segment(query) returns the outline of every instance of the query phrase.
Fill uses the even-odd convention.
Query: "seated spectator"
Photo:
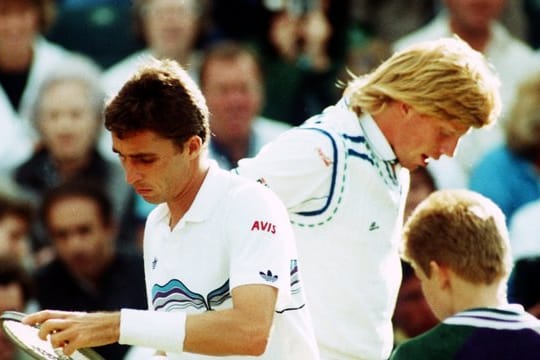
[[[152,56],[159,59],[166,58],[175,60],[187,69],[194,75],[198,74],[199,54],[195,49],[199,33],[202,9],[200,1],[192,0],[134,0],[133,5],[133,14],[136,34],[142,37],[145,44],[145,48],[132,54],[106,69],[103,78],[104,85],[108,96],[113,96],[131,76],[141,64],[147,62]]]
[[[33,114],[33,122],[41,138],[41,146],[32,157],[16,168],[13,175],[16,182],[25,193],[32,197],[36,206],[45,191],[68,180],[78,178],[91,179],[102,185],[109,193],[114,205],[114,213],[117,218],[125,221],[122,225],[122,239],[128,247],[132,237],[130,230],[131,203],[134,191],[125,183],[123,171],[120,164],[106,159],[97,151],[97,139],[103,127],[102,111],[104,106],[103,95],[99,81],[99,68],[84,58],[73,58],[64,62],[58,67],[50,70],[48,75],[43,81],[37,96]]]
[[[291,127],[283,123],[260,116],[264,95],[264,84],[263,75],[256,54],[246,46],[232,42],[221,42],[206,50],[201,66],[200,81],[201,90],[205,96],[210,113],[210,126],[212,137],[209,146],[210,157],[218,161],[221,168],[231,169],[237,166],[237,161],[243,158],[255,156],[263,145],[272,140]]]
[[[424,167],[420,167],[410,172],[410,182],[409,191],[407,195],[407,199],[405,207],[404,219],[406,220],[419,203],[429,196],[433,192],[437,189],[437,186],[434,179],[432,175],[428,169]]]
[[[134,0],[133,8],[134,23],[136,34],[141,37],[145,45],[142,49],[124,58],[106,69],[102,77],[103,86],[107,97],[113,97],[117,92],[138,68],[142,64],[147,62],[153,57],[160,59],[166,58],[175,60],[185,68],[195,80],[198,76],[198,72],[200,60],[200,54],[196,47],[197,41],[200,34],[201,15],[203,11],[202,4],[199,0]],[[112,141],[109,133],[103,133],[100,139],[99,148],[109,157],[116,160],[116,156],[112,151]]]
[[[391,0],[380,0],[376,1],[368,0],[349,0],[350,4],[350,15],[354,22],[360,25],[366,29],[375,37],[389,42],[393,42],[424,25],[433,18],[440,1],[438,0],[417,0],[413,1]]]
[[[481,51],[492,64],[500,79],[501,85],[500,91],[503,104],[500,120],[489,129],[478,131],[473,129],[469,134],[462,139],[459,152],[455,155],[455,160],[451,160],[445,157],[430,164],[431,169],[441,188],[456,187],[467,187],[471,169],[475,166],[479,159],[490,150],[503,143],[503,129],[505,122],[511,118],[507,112],[515,101],[519,84],[540,66],[540,62],[535,56],[532,48],[511,34],[499,21],[510,2],[506,0],[495,0],[483,1],[480,7],[477,2],[466,0],[443,0],[443,7],[437,16],[426,25],[395,42],[394,49],[398,50],[418,41],[437,39],[455,34],[465,41],[476,50]]]
[[[517,209],[529,202],[540,199],[540,126],[540,76],[540,71],[528,76],[530,77],[520,86],[516,101],[511,110],[510,117],[504,129],[505,143],[490,151],[482,157],[471,173],[469,188],[475,191],[479,192],[493,200],[503,211],[509,223]]]
[[[540,351],[540,321],[525,311],[521,305],[507,303],[506,284],[512,265],[508,235],[503,212],[490,200],[476,192],[461,190],[441,190],[433,193],[418,206],[408,220],[403,231],[404,241],[404,259],[411,264],[420,280],[428,303],[441,323],[429,331],[398,346],[391,356],[390,360],[411,359],[421,360],[426,359],[535,359]]]
[[[417,336],[429,330],[439,323],[429,306],[422,291],[421,282],[415,274],[413,268],[406,262],[402,261],[402,279],[392,320],[394,329],[394,344],[398,345],[409,339]]]
[[[50,263],[37,269],[34,277],[37,291],[36,295],[40,308],[73,311],[114,311],[124,307],[139,309],[147,309],[142,255],[124,253],[116,250],[115,243],[117,226],[111,201],[101,187],[91,182],[78,181],[65,183],[48,191],[45,195],[40,211],[40,217],[56,253],[56,259]],[[128,350],[127,346],[115,344],[95,349],[106,359],[121,359]]]
[[[33,207],[29,202],[6,194],[0,194],[0,256],[13,258],[27,269],[32,269],[34,264],[30,240],[32,224],[34,220]]]
[[[408,339],[419,335],[430,329],[438,323],[438,319],[434,315],[426,301],[421,288],[421,284],[418,278],[414,273],[414,269],[406,262],[401,260],[402,275],[402,279],[397,298],[394,314],[392,320],[394,331],[394,344],[398,345]],[[410,172],[410,187],[405,206],[404,219],[406,220],[420,203],[436,190],[436,186],[433,178],[429,171],[424,167],[420,167]]]
[[[344,56],[339,50],[334,53],[330,51],[330,46],[338,41],[334,36],[334,29],[329,19],[327,9],[323,6],[315,6],[300,12],[289,9],[274,12],[270,19],[267,38],[261,41],[260,50],[263,59],[262,68],[266,78],[265,85],[266,99],[262,114],[270,118],[278,119],[292,125],[299,125],[307,118],[320,112],[325,108],[338,100],[341,94],[339,89],[336,85],[339,73],[343,67]]]
[[[29,122],[29,117],[39,84],[49,71],[59,66],[59,62],[71,56],[72,53],[57,45],[46,40],[42,35],[53,21],[54,2],[49,0],[0,0],[0,126],[2,130],[0,138],[0,170],[5,172],[16,166],[29,157],[35,144],[36,136]]]
[[[31,278],[24,267],[13,257],[0,256],[0,314],[6,311],[12,311],[25,312],[33,297],[33,290]],[[0,330],[0,360],[30,360],[34,358],[17,349],[13,343],[7,338],[3,331]]]

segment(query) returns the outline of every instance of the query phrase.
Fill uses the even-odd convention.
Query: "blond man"
[[[430,158],[438,159],[443,154],[452,156],[461,137],[472,127],[478,128],[494,122],[499,112],[498,82],[482,55],[457,38],[448,38],[430,42],[420,43],[393,55],[370,74],[353,78],[346,88],[342,99],[302,125],[285,133],[263,148],[255,158],[239,160],[238,173],[257,180],[273,189],[285,204],[293,223],[300,256],[303,260],[306,291],[312,312],[316,335],[323,359],[388,359],[393,344],[391,320],[401,276],[398,246],[404,207],[409,185],[409,170],[426,166]]]

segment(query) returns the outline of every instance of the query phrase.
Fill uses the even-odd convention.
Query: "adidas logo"
[[[277,281],[278,277],[278,275],[273,275],[271,271],[272,270],[267,270],[267,272],[266,273],[261,271],[260,273],[259,271],[260,276],[266,281],[270,282],[274,282]]]
[[[375,222],[372,222],[369,227],[369,231],[373,231],[379,229],[379,225]]]

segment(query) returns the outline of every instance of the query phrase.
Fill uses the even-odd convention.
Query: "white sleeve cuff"
[[[185,334],[186,313],[182,312],[168,312],[144,310],[121,309],[119,344],[147,347],[167,352],[182,353]]]

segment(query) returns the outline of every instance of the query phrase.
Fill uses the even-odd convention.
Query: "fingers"
[[[58,320],[48,320],[40,326],[39,335],[43,340],[48,340],[51,344],[54,349],[66,355],[70,355],[77,350],[76,343],[76,338],[72,338],[72,333],[74,332],[69,330],[69,324],[65,320],[62,319]]]
[[[34,325],[32,326],[38,325],[50,319],[61,319],[69,317],[73,313],[62,311],[43,310],[26,316],[22,319],[22,323],[29,325]]]

